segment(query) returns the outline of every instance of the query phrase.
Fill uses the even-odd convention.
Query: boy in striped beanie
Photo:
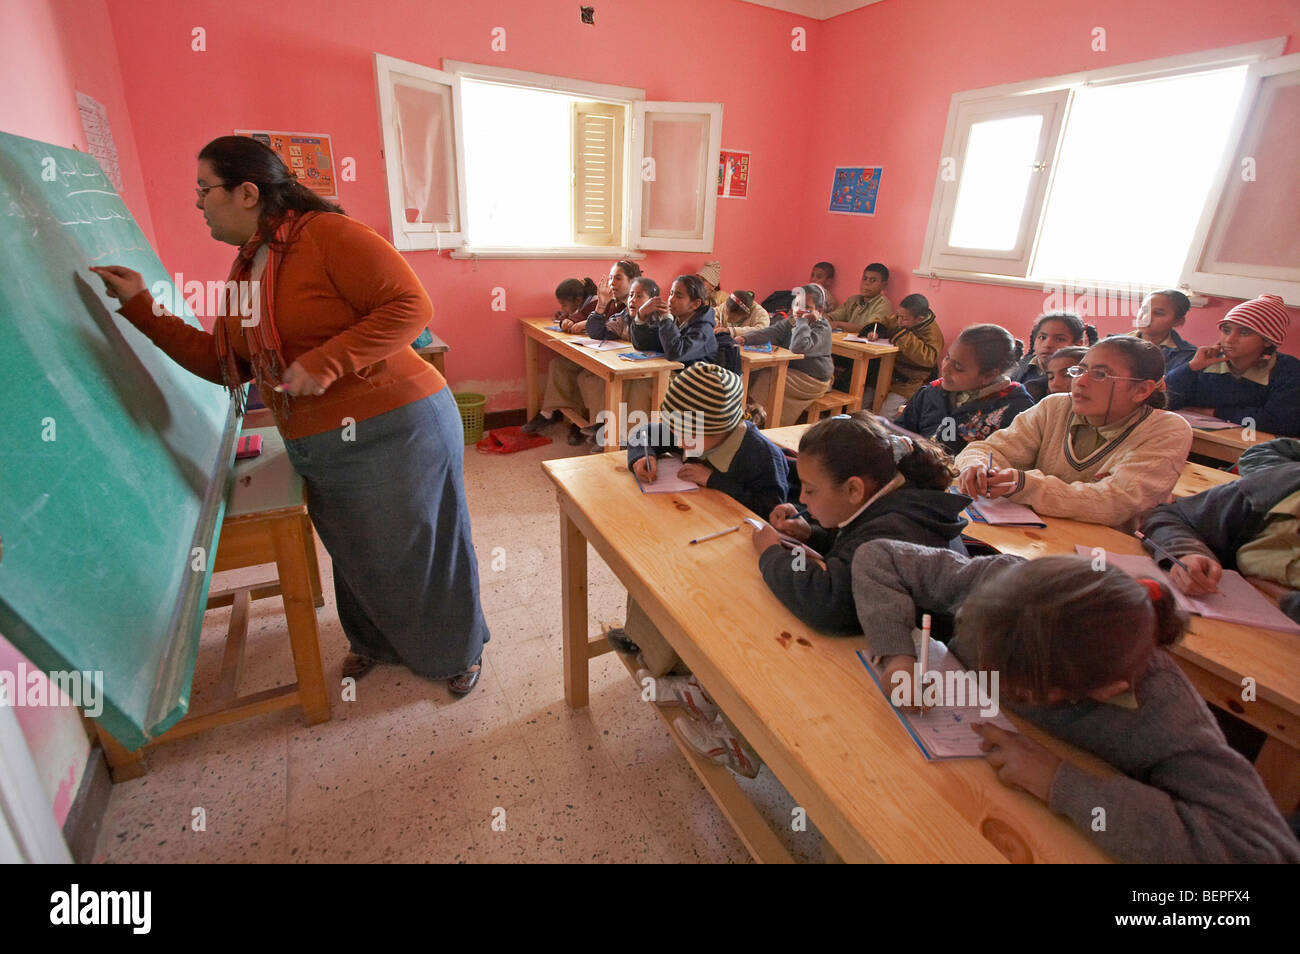
[[[1300,360],[1278,350],[1289,329],[1291,315],[1280,296],[1264,295],[1233,307],[1219,324],[1220,340],[1216,345],[1200,348],[1188,363],[1168,373],[1165,378],[1171,409],[1187,408],[1238,423],[1250,423],[1258,431],[1281,436],[1300,437]]]

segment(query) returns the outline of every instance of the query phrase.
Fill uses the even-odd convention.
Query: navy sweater
[[[1188,406],[1212,408],[1216,417],[1239,423],[1248,417],[1252,418],[1257,429],[1280,436],[1300,437],[1300,361],[1290,355],[1279,352],[1267,385],[1261,385],[1228,373],[1211,373],[1191,370],[1186,364],[1169,373],[1165,378],[1171,410]]]
[[[782,450],[767,438],[750,422],[743,422],[745,434],[726,474],[716,470],[710,475],[707,486],[727,494],[766,521],[776,506],[788,498],[788,465]],[[635,462],[651,453],[657,455],[668,451],[682,456],[683,448],[674,441],[669,428],[662,423],[639,427],[628,436],[628,465],[630,470]]]
[[[712,307],[706,307],[698,311],[680,328],[670,314],[657,321],[640,324],[634,321],[631,325],[631,340],[635,348],[641,351],[662,352],[668,359],[680,362],[687,366],[700,361],[712,362],[716,359],[718,348],[715,331],[715,316]]]
[[[791,551],[775,544],[759,555],[760,572],[772,591],[793,614],[813,628],[836,634],[854,634],[862,632],[853,596],[852,567],[854,552],[865,542],[876,539],[901,540],[928,547],[949,548],[967,523],[959,514],[972,500],[961,494],[919,488],[906,484],[876,501],[846,527],[826,529],[813,522],[808,546],[825,557],[826,568],[807,558],[803,569],[795,570]]]
[[[1146,518],[1142,532],[1151,540],[1176,556],[1195,554],[1211,556],[1225,568],[1236,569],[1236,551],[1258,535],[1270,510],[1282,500],[1300,490],[1300,463],[1283,463],[1251,474],[1236,481],[1158,507]],[[1148,546],[1158,564],[1167,570],[1171,562]]]
[[[983,440],[995,431],[1009,425],[1016,415],[1034,405],[1034,400],[1022,384],[1010,382],[1002,389],[953,409],[951,392],[943,390],[941,378],[920,390],[913,396],[894,422],[911,432],[938,441],[954,456],[972,441]]]

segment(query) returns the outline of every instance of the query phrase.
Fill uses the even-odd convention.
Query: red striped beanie
[[[1290,315],[1281,297],[1274,295],[1263,295],[1255,299],[1243,302],[1233,308],[1224,316],[1223,320],[1237,323],[1255,331],[1275,345],[1281,345],[1287,333],[1290,323]]]

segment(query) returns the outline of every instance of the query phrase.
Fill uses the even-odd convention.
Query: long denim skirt
[[[463,433],[459,413],[448,387],[433,395],[347,427],[286,441],[287,454],[307,485],[309,515],[332,561],[335,593],[340,622],[354,652],[386,662],[399,663],[428,678],[441,679],[465,673],[477,662],[490,635],[480,605],[477,565],[463,480]]]

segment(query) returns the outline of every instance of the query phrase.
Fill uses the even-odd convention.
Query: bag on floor
[[[476,445],[477,450],[482,453],[507,454],[542,446],[552,443],[551,438],[540,435],[532,435],[524,434],[520,425],[489,430]]]

